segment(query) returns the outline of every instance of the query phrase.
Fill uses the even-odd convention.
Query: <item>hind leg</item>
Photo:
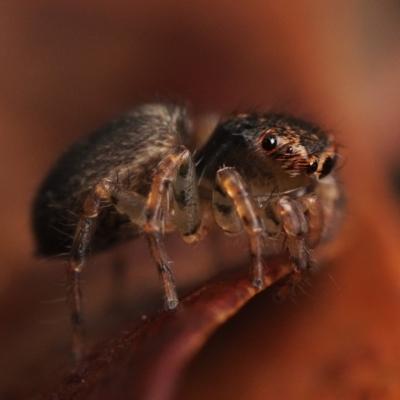
[[[130,192],[117,183],[107,179],[104,179],[99,181],[95,188],[86,198],[83,207],[83,211],[79,219],[75,232],[66,268],[69,291],[68,296],[68,303],[71,317],[72,329],[72,338],[71,349],[74,359],[78,359],[82,356],[83,348],[84,325],[83,318],[82,294],[80,282],[80,277],[91,240],[96,219],[99,212],[100,204],[102,200],[107,200],[114,204],[114,205],[119,212],[128,214],[133,223],[142,224],[144,220],[145,199],[137,194]]]

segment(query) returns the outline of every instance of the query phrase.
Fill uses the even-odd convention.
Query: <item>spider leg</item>
[[[72,326],[72,340],[71,347],[73,358],[78,359],[81,357],[83,349],[83,342],[84,328],[82,298],[80,279],[85,260],[94,230],[95,220],[98,215],[101,200],[109,200],[114,203],[117,209],[121,212],[129,210],[127,213],[133,221],[137,223],[141,221],[145,204],[145,200],[140,196],[130,192],[123,188],[118,184],[107,179],[99,180],[99,182],[91,193],[87,196],[83,205],[83,211],[79,219],[75,232],[66,268],[69,290],[68,303],[70,311]]]
[[[252,264],[253,283],[255,287],[260,288],[265,284],[264,270],[262,257],[264,238],[264,228],[262,220],[258,214],[256,205],[248,192],[244,181],[240,174],[233,168],[223,168],[217,172],[216,181],[218,185],[213,194],[213,206],[216,219],[223,229],[229,232],[237,232],[241,226],[245,229],[249,240],[250,253]],[[228,205],[231,201],[232,206]]]
[[[323,239],[323,235],[325,223],[325,216],[322,204],[321,203],[316,194],[308,194],[296,199],[301,204],[303,211],[307,218],[309,228],[308,241],[309,245],[312,247],[319,243]]]
[[[185,146],[179,146],[168,153],[161,161],[154,176],[147,202],[146,221],[143,226],[148,239],[151,251],[156,261],[158,270],[164,286],[166,298],[166,304],[169,309],[175,308],[178,304],[178,298],[171,269],[171,263],[164,248],[162,237],[164,230],[164,222],[169,213],[168,208],[172,200],[173,206],[173,220],[177,229],[185,241],[192,242],[199,239],[198,234],[201,225],[200,210],[196,177],[192,158]]]
[[[281,220],[285,236],[285,243],[290,259],[294,266],[294,270],[284,282],[278,290],[276,297],[281,300],[294,289],[305,277],[310,269],[314,268],[314,262],[310,255],[308,239],[308,235],[311,227],[320,232],[320,227],[317,221],[317,215],[320,210],[311,196],[309,203],[305,199],[299,201],[288,196],[283,196],[277,201],[276,210]],[[312,214],[311,225],[305,214],[304,205],[308,204],[311,208],[310,215]]]
[[[192,243],[198,241],[205,233],[202,226],[200,200],[198,190],[197,178],[194,161],[189,151],[182,146],[179,150],[180,154],[176,161],[175,171],[175,176],[172,182],[173,202],[173,207],[174,211],[173,216],[174,225],[186,243]]]
[[[307,236],[309,229],[308,222],[306,217],[299,202],[287,196],[282,196],[277,203],[277,210],[282,222],[283,229],[285,234],[285,242],[289,255],[289,257],[296,267],[300,270],[304,270],[309,269],[311,262],[309,251],[307,244]]]

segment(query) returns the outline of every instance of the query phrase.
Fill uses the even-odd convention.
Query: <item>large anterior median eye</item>
[[[324,162],[320,176],[320,178],[322,178],[329,174],[332,170],[335,164],[335,162],[336,160],[331,157],[327,157]]]
[[[262,144],[262,146],[264,150],[270,151],[276,148],[278,143],[276,136],[267,136],[263,139]]]

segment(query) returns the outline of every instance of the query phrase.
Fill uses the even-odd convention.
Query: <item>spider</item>
[[[332,138],[320,128],[302,120],[283,114],[253,113],[237,113],[222,119],[201,149],[192,149],[195,137],[186,106],[160,103],[142,105],[113,120],[76,143],[62,156],[40,188],[33,207],[33,224],[38,254],[51,255],[69,252],[66,269],[69,288],[69,306],[72,323],[72,352],[77,359],[82,355],[83,330],[82,303],[80,276],[89,247],[94,251],[103,250],[116,242],[130,238],[144,231],[165,290],[166,308],[177,308],[178,302],[170,261],[163,245],[163,235],[176,229],[184,241],[190,243],[197,242],[216,224],[229,235],[236,235],[244,231],[248,238],[251,260],[251,274],[253,285],[260,289],[265,283],[268,267],[262,258],[266,255],[286,250],[294,271],[285,284],[290,289],[301,281],[314,264],[309,250],[329,235],[334,223],[340,189],[332,173],[338,157],[337,148]],[[78,215],[78,222],[71,225],[71,215]]]

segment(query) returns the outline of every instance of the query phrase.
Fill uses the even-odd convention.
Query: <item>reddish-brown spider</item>
[[[68,252],[67,272],[70,290],[69,303],[73,328],[72,350],[76,358],[82,353],[82,304],[80,284],[80,275],[89,246],[94,250],[102,250],[118,241],[126,239],[144,231],[164,286],[167,307],[171,309],[179,305],[169,260],[162,241],[164,233],[177,229],[184,241],[191,243],[200,240],[215,221],[226,233],[233,235],[245,231],[249,240],[252,279],[255,286],[261,288],[268,273],[268,266],[263,259],[265,255],[286,250],[293,265],[293,273],[287,282],[286,288],[296,285],[313,266],[309,248],[328,235],[333,223],[340,192],[332,172],[337,159],[337,150],[332,138],[317,126],[286,115],[274,114],[233,114],[219,123],[202,149],[194,152],[192,126],[185,107],[174,104],[148,104],[134,109],[107,124],[75,144],[61,158],[41,187],[34,204],[33,223],[39,253],[48,255]],[[70,224],[72,214],[81,216],[75,226]],[[114,207],[100,207],[106,202]]]

